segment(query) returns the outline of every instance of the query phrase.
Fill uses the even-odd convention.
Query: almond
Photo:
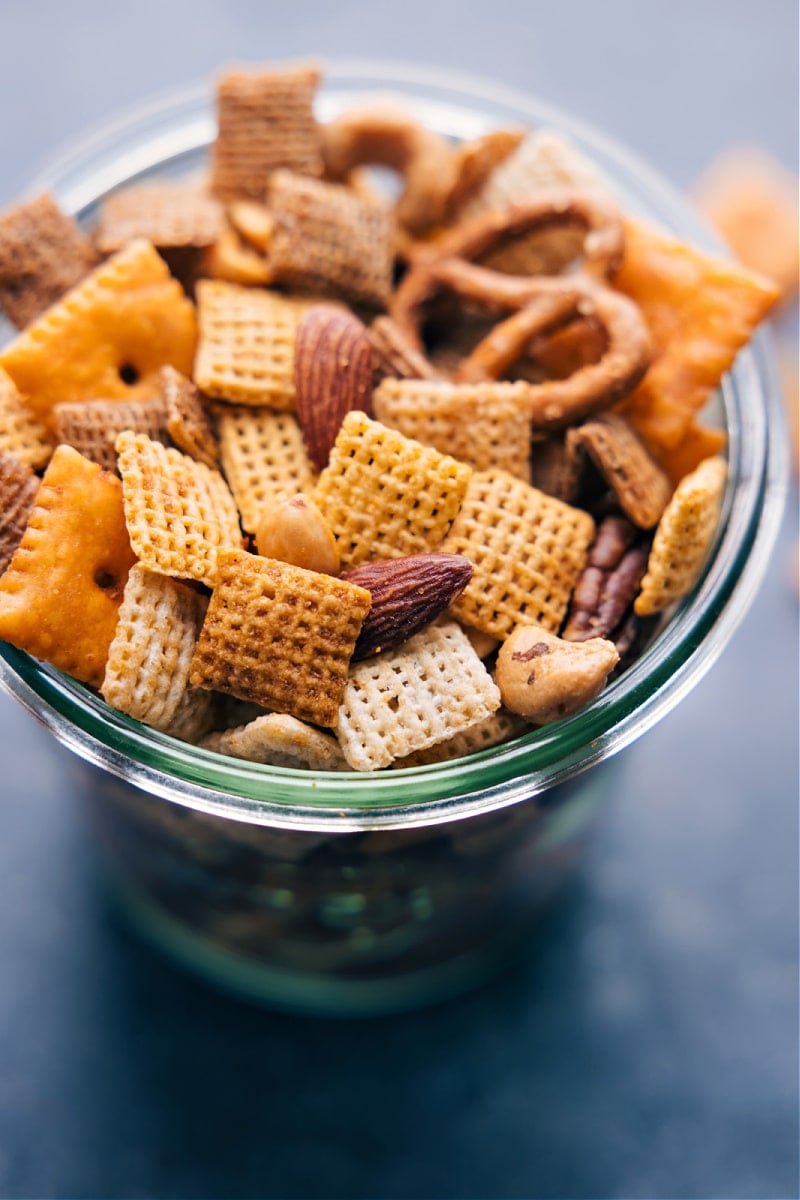
[[[371,414],[372,369],[372,350],[365,326],[351,313],[335,305],[314,305],[305,312],[298,326],[295,345],[295,366],[296,410],[310,458],[318,471],[324,470],[344,416],[355,408]]]
[[[473,572],[472,564],[462,555],[444,553],[427,553],[365,563],[342,574],[341,578],[371,592],[372,604],[359,635],[353,656],[354,661],[397,647],[432,621],[445,610],[468,584]]]

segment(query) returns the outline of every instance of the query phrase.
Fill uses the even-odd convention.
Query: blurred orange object
[[[763,150],[743,146],[732,148],[719,156],[700,177],[693,188],[694,199],[708,219],[725,239],[742,263],[774,280],[781,289],[784,299],[790,300],[797,294],[799,265],[798,238],[798,179],[784,165]]]

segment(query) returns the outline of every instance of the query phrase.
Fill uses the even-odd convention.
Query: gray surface
[[[96,881],[64,763],[42,730],[0,696],[0,1196],[797,1197],[797,706],[796,499],[794,494],[766,586],[722,660],[681,707],[626,755],[619,790],[604,813],[582,875],[516,971],[474,997],[416,1016],[357,1024],[302,1021],[249,1010],[197,987],[135,943],[110,915]],[[796,165],[797,17],[792,1],[526,4],[386,3],[140,3],[125,10],[111,4],[11,4],[0,3],[3,44],[0,204],[13,200],[46,157],[100,118],[154,91],[203,78],[223,62],[312,53],[414,60],[469,70],[538,93],[613,133],[683,186],[723,147],[753,140]]]

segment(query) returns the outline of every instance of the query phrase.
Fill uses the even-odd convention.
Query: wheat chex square
[[[220,691],[317,725],[329,727],[335,725],[356,640],[372,602],[368,591],[342,580],[241,551],[223,550],[218,555],[218,577],[192,663],[190,679],[194,685]]]

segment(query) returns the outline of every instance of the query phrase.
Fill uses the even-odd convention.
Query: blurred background
[[[797,491],[794,477],[782,531],[760,597],[720,662],[677,711],[624,755],[618,790],[602,815],[586,862],[543,931],[511,972],[477,994],[425,1013],[359,1022],[314,1021],[260,1012],[214,994],[152,955],[126,932],[104,900],[69,781],[46,733],[0,695],[0,1196],[14,1197],[795,1197],[798,1193],[798,670]],[[31,2],[0,5],[3,49],[0,206],[17,201],[48,158],[108,116],[162,90],[211,78],[222,65],[304,55],[392,59],[467,71],[534,94],[603,129],[688,192],[725,150],[754,145],[797,177],[798,15],[796,0],[603,0],[495,0],[488,6],[437,0],[372,1],[138,0],[137,5]],[[797,315],[788,302],[772,329],[788,409],[797,403]]]

